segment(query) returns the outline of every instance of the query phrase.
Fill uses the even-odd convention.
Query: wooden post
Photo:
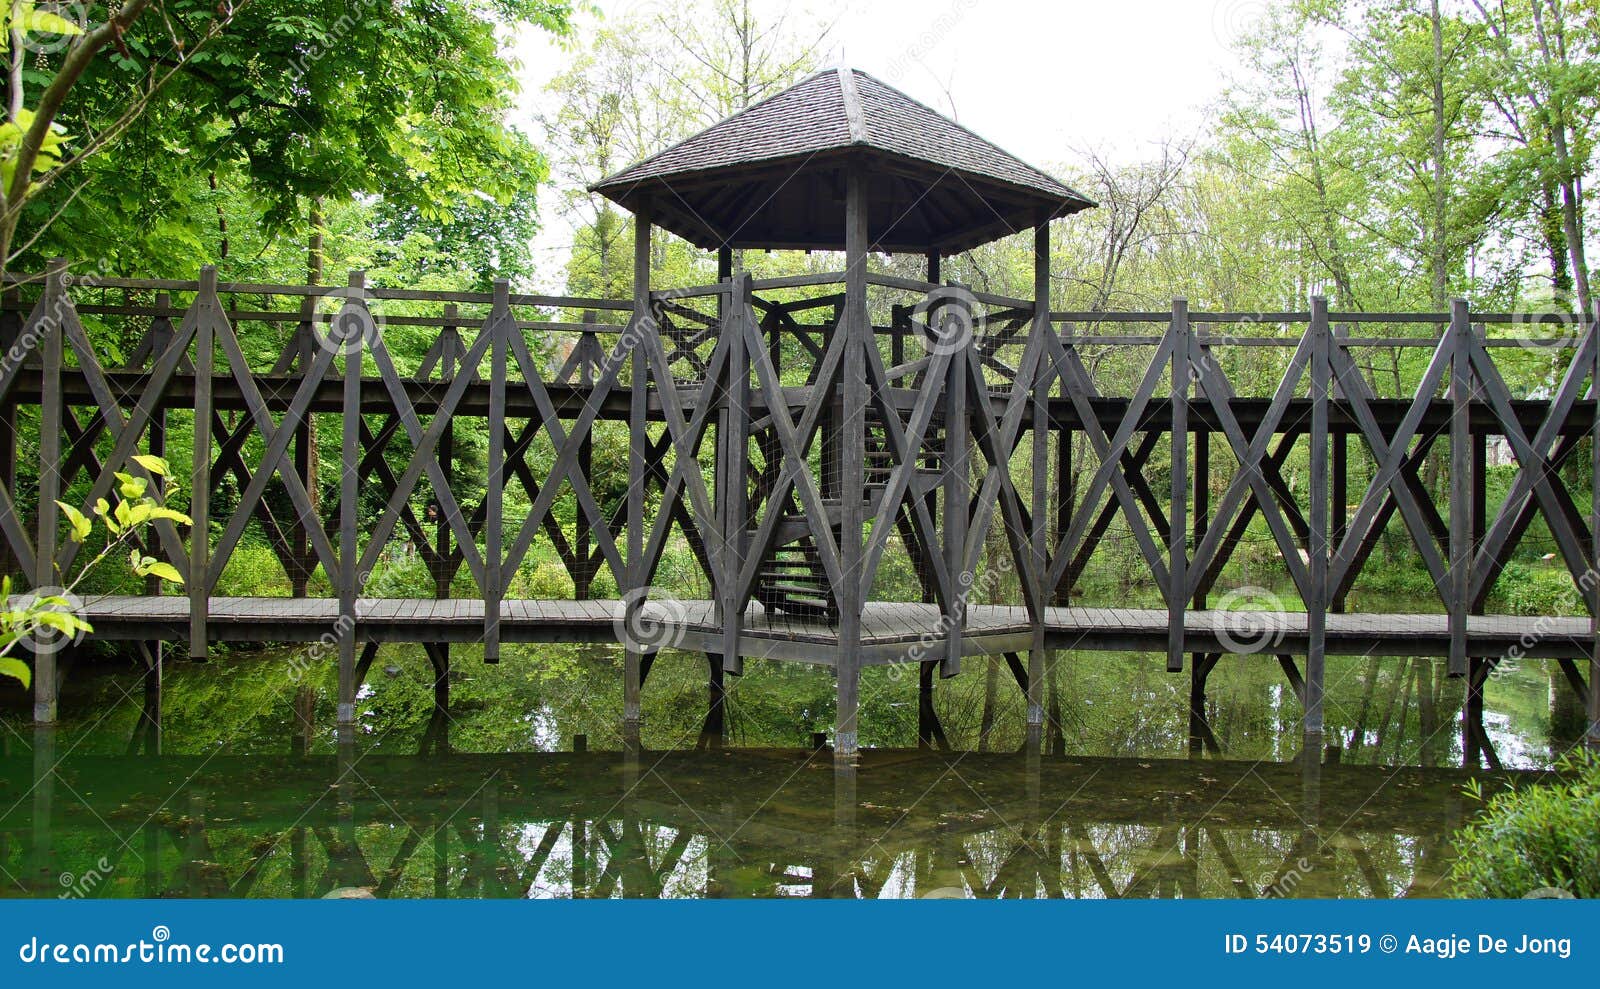
[[[1349,527],[1347,510],[1349,474],[1349,434],[1344,430],[1330,436],[1332,450],[1331,509],[1333,513],[1330,542],[1330,553],[1336,552],[1342,544]],[[1345,609],[1344,595],[1339,595],[1329,600],[1329,609],[1334,613],[1343,613]],[[1330,341],[1330,350],[1339,345],[1336,338]],[[1337,385],[1333,397],[1337,398]]]
[[[722,571],[723,577],[719,591],[723,625],[722,661],[726,672],[741,673],[740,640],[743,611],[739,598],[738,577],[744,566],[744,546],[748,512],[746,474],[749,440],[750,380],[749,359],[744,330],[745,321],[750,318],[752,285],[750,273],[742,272],[729,283],[729,308],[723,324],[728,346],[726,404],[723,426],[720,466],[722,487],[718,492],[719,507],[723,525]]]
[[[197,296],[193,304],[198,310],[195,327],[193,447],[193,468],[189,488],[191,527],[189,569],[187,583],[190,602],[190,659],[204,659],[208,652],[209,567],[210,563],[209,531],[212,458],[213,375],[215,358],[214,325],[221,305],[216,293],[217,275],[215,266],[201,267]]]
[[[37,327],[41,357],[39,488],[33,588],[43,595],[59,583],[56,569],[59,517],[57,502],[62,493],[61,442],[64,401],[61,389],[64,341],[63,312],[69,304],[66,283],[67,262],[63,257],[50,261],[44,291],[43,317]],[[42,647],[33,654],[34,722],[41,725],[54,724],[58,716],[59,682],[55,651]]]
[[[153,366],[172,343],[172,329],[167,314],[170,310],[171,302],[169,293],[162,292],[156,295],[156,306],[160,313],[152,323],[150,364]],[[168,414],[164,407],[151,412],[149,423],[146,449],[148,454],[165,459],[167,452],[167,434]],[[161,594],[161,578],[151,576],[146,579],[144,593],[153,596]],[[159,651],[162,643],[154,642],[151,647]]]
[[[314,414],[308,411],[302,416],[294,431],[294,469],[314,506],[320,508],[319,484],[315,475],[317,437]],[[308,574],[314,567],[314,555],[311,548],[309,528],[321,523],[318,518],[299,518],[294,526],[291,547],[297,565],[290,574],[291,598],[304,598],[308,591]],[[309,373],[315,352],[315,297],[306,296],[301,299],[300,318],[295,333],[296,360],[292,366],[302,378]]]
[[[971,591],[972,577],[967,571],[965,549],[970,518],[969,511],[968,438],[970,425],[967,409],[969,361],[952,359],[948,365],[945,400],[945,441],[942,464],[944,554],[947,574],[953,583],[947,606],[945,651],[940,672],[943,677],[953,677],[960,672],[967,599]],[[956,318],[942,311],[938,318],[947,320]],[[961,301],[953,301],[950,305],[961,305]]]
[[[1471,448],[1470,444],[1471,354],[1474,343],[1467,301],[1458,299],[1451,302],[1449,331],[1453,342],[1449,392],[1451,404],[1450,434],[1449,557],[1449,673],[1453,678],[1468,674],[1467,640],[1467,619],[1470,608],[1470,585],[1472,545],[1470,476],[1471,472]]]
[[[446,304],[444,311],[445,324],[441,330],[439,367],[441,382],[447,384],[455,379],[463,355],[457,322],[459,311],[456,303]],[[435,595],[438,600],[450,597],[450,563],[452,535],[450,521],[441,504],[438,514],[435,537],[436,555],[440,562],[439,572],[435,576]],[[443,429],[438,442],[437,452],[441,472],[446,479],[450,478],[453,469],[454,449],[453,421]]]
[[[1329,468],[1329,415],[1331,403],[1331,335],[1326,298],[1313,297],[1309,331],[1312,335],[1311,382],[1312,413],[1310,436],[1310,498],[1308,578],[1310,599],[1306,601],[1308,628],[1308,641],[1304,699],[1304,731],[1307,736],[1316,736],[1318,749],[1323,728],[1323,705],[1330,550],[1328,542],[1330,509]]]
[[[655,332],[650,309],[650,263],[652,224],[650,205],[644,202],[636,212],[634,236],[634,301],[630,345],[632,350],[629,458],[629,485],[627,493],[628,548],[626,589],[624,593],[624,619],[628,627],[635,627],[638,610],[642,607],[646,581],[644,500],[648,450],[647,415],[648,360],[643,341],[644,334]],[[642,654],[635,643],[629,642],[625,645],[624,691],[624,739],[629,742],[638,741],[641,718]]]
[[[1586,740],[1590,750],[1600,750],[1600,608],[1590,606],[1592,638],[1589,669],[1587,706],[1588,728]],[[1595,415],[1591,427],[1591,532],[1596,535],[1591,541],[1591,573],[1600,574],[1600,415]],[[1594,361],[1591,371],[1591,384],[1595,393],[1600,396],[1600,346],[1590,346]],[[1600,300],[1596,300],[1588,314],[1589,320],[1588,334],[1591,338],[1600,334]],[[1600,590],[1591,590],[1589,600],[1600,600]]]
[[[485,508],[484,662],[491,664],[498,663],[500,656],[500,612],[507,576],[503,571],[504,513],[503,509],[506,466],[505,442],[506,434],[505,416],[508,334],[516,331],[509,303],[509,281],[498,278],[493,285],[494,303],[484,331],[494,334],[490,343],[491,373],[489,382],[487,480]]]
[[[1026,726],[1030,752],[1038,746],[1044,719],[1044,697],[1048,656],[1046,652],[1044,609],[1050,602],[1044,583],[1044,576],[1048,568],[1047,531],[1049,517],[1048,492],[1050,423],[1048,402],[1051,361],[1043,356],[1038,363],[1032,387],[1032,488],[1030,526],[1030,568],[1021,578],[1032,582],[1038,614],[1032,620],[1032,645],[1029,651]],[[1034,250],[1034,285],[1033,344],[1041,353],[1049,354],[1041,337],[1051,332],[1050,307],[1050,231],[1048,220],[1035,227]]]
[[[1186,535],[1187,531],[1188,447],[1187,418],[1190,362],[1189,357],[1190,326],[1186,299],[1174,299],[1169,331],[1175,338],[1171,359],[1171,466],[1169,520],[1169,554],[1167,599],[1168,611],[1168,635],[1167,668],[1170,673],[1183,670],[1186,614],[1188,604]]]
[[[361,415],[361,383],[365,321],[346,319],[337,314],[330,326],[330,346],[338,346],[344,357],[342,404],[342,451],[339,511],[340,525],[340,566],[339,581],[340,619],[337,721],[342,743],[353,725],[355,716],[355,697],[358,686],[356,671],[356,603],[359,592],[360,551],[358,545],[360,435]],[[360,305],[364,310],[365,274],[359,271],[350,271],[347,294],[341,310]]]
[[[859,161],[847,164],[845,229],[846,265],[844,326],[845,342],[841,371],[842,418],[840,425],[840,512],[839,545],[842,586],[835,589],[839,607],[838,653],[836,671],[837,697],[835,759],[853,762],[858,750],[857,728],[861,623],[865,591],[862,571],[865,476],[864,466],[867,395],[865,347],[875,346],[867,305],[868,206],[866,173]]]

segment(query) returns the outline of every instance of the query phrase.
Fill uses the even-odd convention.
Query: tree
[[[0,29],[8,41],[8,87],[5,124],[0,127],[0,274],[4,274],[17,251],[14,240],[26,209],[52,185],[120,137],[146,110],[168,81],[214,39],[233,16],[234,4],[229,0],[209,5],[208,11],[185,36],[152,36],[153,49],[162,53],[143,73],[122,80],[125,85],[103,95],[106,108],[96,127],[84,128],[84,139],[73,144],[60,121],[71,97],[81,94],[81,83],[109,60],[99,57],[109,47],[128,53],[128,32],[141,24],[153,0],[130,0],[108,8],[104,21],[88,27],[22,0],[10,0],[4,5]],[[41,37],[70,38],[58,59],[41,69],[29,66],[30,40]],[[154,5],[162,10],[164,28],[184,21],[170,16],[163,3]],[[27,104],[28,85],[37,83],[41,92],[31,108]]]
[[[1540,226],[1551,264],[1551,288],[1558,301],[1572,294],[1580,311],[1589,312],[1593,301],[1585,245],[1583,182],[1592,165],[1595,127],[1600,115],[1600,45],[1595,40],[1600,27],[1600,5],[1588,0],[1525,0],[1521,2],[1471,0],[1496,56],[1487,74],[1495,110],[1505,127],[1496,134],[1510,144],[1511,174],[1530,177],[1537,186]]]
[[[483,245],[482,259],[525,268],[525,250],[518,246],[532,221],[532,190],[547,176],[544,159],[530,139],[507,121],[517,89],[514,64],[503,52],[498,31],[532,29],[566,34],[571,4],[557,0],[353,0],[253,0],[239,4],[227,30],[177,64],[155,33],[160,17],[133,26],[123,37],[123,49],[87,69],[81,93],[63,119],[74,131],[98,130],[117,110],[116,96],[132,78],[164,69],[173,75],[122,139],[118,154],[94,161],[80,188],[48,196],[30,216],[60,219],[60,235],[44,234],[32,252],[33,259],[59,254],[106,259],[108,269],[150,275],[190,274],[195,254],[219,258],[218,208],[240,211],[221,216],[236,238],[242,225],[260,225],[270,238],[306,231],[315,202],[325,211],[355,199],[382,203],[372,214],[380,239],[396,240],[415,229],[452,246]],[[162,10],[181,36],[211,0],[166,0]],[[485,222],[496,209],[523,214],[510,224]]]

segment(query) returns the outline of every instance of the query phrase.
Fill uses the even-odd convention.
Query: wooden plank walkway
[[[336,642],[338,600],[318,598],[211,598],[208,624],[210,639],[221,642]],[[470,643],[483,639],[484,602],[470,599],[360,599],[356,606],[357,638],[377,642]],[[1045,646],[1066,651],[1166,651],[1169,622],[1166,609],[1046,608]],[[616,643],[623,605],[617,600],[505,600],[500,607],[500,640],[525,643]],[[1190,611],[1184,614],[1184,646],[1187,651],[1303,655],[1309,638],[1305,613]],[[1328,654],[1449,656],[1450,630],[1446,614],[1328,614]],[[1587,658],[1593,640],[1587,617],[1472,616],[1467,621],[1469,652],[1484,657]],[[864,662],[877,663],[938,659],[945,638],[936,604],[867,603],[861,632]],[[188,635],[190,599],[184,597],[103,596],[86,600],[84,613],[95,629],[91,637],[108,640],[181,640]],[[741,639],[742,655],[832,665],[839,640],[835,625],[766,612],[754,602],[747,611]],[[659,623],[660,640],[689,650],[718,652],[722,641],[713,601],[650,600],[643,613],[647,623]],[[969,608],[962,652],[971,655],[1027,650],[1034,629],[1024,607],[974,605]]]

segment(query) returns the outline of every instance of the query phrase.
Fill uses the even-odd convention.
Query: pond
[[[1162,656],[1058,653],[1046,691],[1054,725],[1029,752],[1021,694],[1004,663],[975,659],[933,693],[943,739],[919,750],[917,672],[874,667],[862,681],[861,765],[837,771],[823,735],[832,724],[833,683],[827,671],[750,661],[743,677],[728,679],[723,737],[703,736],[708,693],[705,657],[663,652],[645,686],[642,749],[621,739],[621,654],[610,648],[509,647],[496,667],[457,646],[448,712],[434,710],[430,666],[420,649],[396,645],[381,652],[360,695],[358,731],[341,741],[334,728],[334,668],[325,662],[303,670],[284,651],[233,652],[207,663],[168,663],[156,725],[139,672],[114,660],[79,666],[67,681],[59,727],[38,731],[27,723],[25,695],[12,684],[0,690],[0,896],[775,897],[1448,896],[1452,832],[1480,806],[1463,788],[1476,778],[1489,790],[1535,779],[1582,736],[1582,712],[1543,662],[1503,663],[1487,684],[1485,727],[1502,770],[1463,769],[1462,682],[1444,677],[1442,662],[1401,658],[1328,660],[1327,730],[1317,751],[1302,754],[1297,701],[1270,657],[1227,657],[1211,676],[1206,715],[1218,751],[1190,745],[1187,676],[1164,673]]]

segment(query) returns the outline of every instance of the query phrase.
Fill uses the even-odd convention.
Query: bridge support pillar
[[[725,686],[724,659],[723,654],[707,653],[708,667],[708,707],[702,730],[702,738],[711,748],[721,747],[726,735],[725,703],[727,696]]]
[[[936,744],[948,749],[948,743],[945,736],[934,705],[934,674],[939,665],[939,660],[919,662],[918,719],[918,747],[924,749],[931,748]]]
[[[1203,751],[1221,755],[1221,748],[1209,724],[1205,707],[1208,677],[1220,660],[1221,653],[1195,653],[1191,658],[1189,708],[1189,749],[1191,754],[1198,754]]]

